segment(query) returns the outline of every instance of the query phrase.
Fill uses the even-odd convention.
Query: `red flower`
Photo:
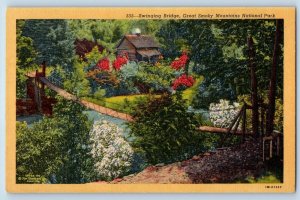
[[[187,52],[182,52],[182,55],[178,58],[180,59],[175,60],[171,63],[171,67],[176,70],[181,70],[179,69],[184,68],[189,58],[188,57],[186,53]]]
[[[108,58],[104,58],[100,60],[99,60],[97,64],[97,67],[100,69],[105,71],[109,71],[110,67],[109,68],[110,64],[109,59]]]
[[[185,74],[182,75],[173,81],[172,87],[175,91],[176,89],[177,91],[178,87],[182,86],[187,87],[191,87],[193,85],[195,81],[193,77],[192,76],[188,76]]]
[[[113,62],[113,65],[114,69],[118,71],[123,65],[127,64],[128,60],[128,59],[127,55],[123,56],[117,56],[116,60]]]

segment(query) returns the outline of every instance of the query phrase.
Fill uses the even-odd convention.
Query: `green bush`
[[[16,179],[17,177],[17,183],[82,183],[94,181],[95,175],[93,164],[93,159],[90,153],[91,149],[91,145],[89,141],[90,135],[91,124],[86,115],[81,113],[84,109],[81,105],[65,100],[59,99],[54,108],[54,115],[50,118],[45,117],[40,121],[33,124],[32,127],[28,127],[25,123],[17,123],[17,129],[16,133],[17,137],[16,154],[17,160],[16,164],[17,170]]]
[[[151,96],[145,101],[139,102],[133,115],[135,119],[135,121],[128,124],[131,130],[130,135],[135,138],[132,145],[136,148],[136,151],[142,151],[150,164],[161,163],[168,163],[186,159],[204,150],[205,144],[205,139],[202,134],[196,131],[196,128],[199,124],[196,117],[193,113],[188,113],[186,105],[180,93],[172,96],[172,95],[165,93],[158,97]]]
[[[144,65],[139,68],[139,71],[136,76],[136,81],[140,84],[141,84],[147,88],[151,88],[155,91],[165,91],[169,89],[171,84],[173,80],[176,76],[177,71],[174,71],[171,67],[167,66],[152,66]]]
[[[98,88],[98,90],[94,93],[94,97],[99,100],[103,100],[103,98],[104,98],[106,93],[105,89]]]

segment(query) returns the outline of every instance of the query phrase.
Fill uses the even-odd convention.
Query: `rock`
[[[207,152],[202,155],[204,156],[210,156],[211,154]]]
[[[148,172],[155,171],[157,170],[157,167],[154,166],[150,166],[146,168],[145,171],[150,171]]]
[[[115,180],[114,178],[114,182],[120,182],[124,179],[120,178],[116,178]]]
[[[182,162],[181,163],[182,168],[183,167],[189,165],[190,162],[187,160]]]
[[[162,163],[159,163],[154,166],[156,167],[162,167],[166,164]]]
[[[100,184],[108,184],[108,182],[104,181],[98,181],[95,183]]]
[[[193,155],[192,160],[196,161],[200,160],[200,157],[198,156],[194,156]]]
[[[125,177],[131,178],[129,177],[134,177],[135,175],[136,174],[131,174]]]

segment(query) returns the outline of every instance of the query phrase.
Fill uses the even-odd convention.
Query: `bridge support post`
[[[248,39],[248,45],[249,61],[249,65],[251,76],[251,93],[252,111],[252,131],[258,139],[259,135],[260,136],[258,127],[259,121],[258,102],[258,90],[256,72],[256,65],[254,59],[255,55],[255,51],[253,45],[254,44],[252,36],[251,35]]]
[[[42,113],[42,107],[41,96],[39,87],[37,77],[35,77],[34,86],[34,99],[37,106],[37,109],[39,113]]]
[[[44,77],[46,77],[46,63],[44,60],[42,63],[42,72],[41,76]],[[45,93],[44,94],[45,87],[45,85],[42,81],[41,83],[41,94],[44,95]]]

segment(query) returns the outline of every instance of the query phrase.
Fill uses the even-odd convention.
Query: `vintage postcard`
[[[25,193],[48,192],[177,192],[277,192],[295,192],[295,8],[284,7],[280,8],[259,7],[255,8],[9,8],[7,12],[7,110],[6,186],[8,192]]]

